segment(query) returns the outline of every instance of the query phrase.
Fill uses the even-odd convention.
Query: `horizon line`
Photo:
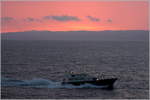
[[[9,33],[22,32],[31,32],[38,31],[38,32],[42,31],[55,32],[94,32],[107,31],[150,31],[149,29],[147,30],[95,30],[97,31],[90,30],[92,31],[88,30],[75,30],[61,31],[57,31],[43,30],[31,30],[19,31],[5,32],[0,32],[2,34]]]

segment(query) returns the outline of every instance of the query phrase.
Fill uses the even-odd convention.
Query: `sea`
[[[1,43],[1,98],[4,99],[148,99],[149,97],[149,43],[145,41],[89,41],[49,40],[2,40]],[[104,89],[100,87],[87,84],[79,86],[65,85],[60,85],[67,72],[81,73],[85,73],[97,77],[103,75],[103,77],[117,77],[118,79],[114,84],[114,88],[110,90]]]

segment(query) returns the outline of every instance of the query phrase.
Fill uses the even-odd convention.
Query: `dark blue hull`
[[[104,86],[108,88],[113,88],[113,86],[114,82],[118,79],[116,78],[111,78],[109,79],[101,79],[97,80],[85,81],[78,81],[70,82],[72,81],[68,82],[70,81],[66,82],[62,82],[62,84],[71,84],[77,86],[83,85],[86,84],[90,84],[98,86]]]

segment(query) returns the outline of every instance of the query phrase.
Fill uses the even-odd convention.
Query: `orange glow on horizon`
[[[80,2],[67,2],[45,1],[40,1],[36,2],[30,1],[23,2],[15,1],[9,2],[11,1],[2,1],[1,4],[2,11],[1,18],[2,25],[1,26],[1,31],[4,32],[15,32],[19,31],[38,30],[59,31],[77,31],[81,30],[90,31],[113,30],[148,30],[148,2],[146,1],[119,1],[121,2],[114,1],[110,1],[104,2],[100,1]]]

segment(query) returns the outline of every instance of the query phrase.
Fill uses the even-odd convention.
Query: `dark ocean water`
[[[99,99],[118,99],[116,98],[125,99],[131,98],[134,99],[138,98],[143,99],[149,98],[149,50],[149,46],[148,42],[134,42],[100,41],[24,41],[6,40],[2,41],[1,50],[2,50],[1,61],[2,64],[1,69],[1,86],[2,84],[1,91],[2,98],[23,98],[27,99],[32,98],[38,99],[47,98],[52,99],[56,98],[67,99],[67,98],[72,99]],[[70,86],[62,86],[60,83],[62,80],[66,71],[83,72],[95,76],[102,73],[105,77],[114,76],[118,78],[118,79],[114,85],[114,90],[106,90],[96,87],[86,85],[78,87]]]

